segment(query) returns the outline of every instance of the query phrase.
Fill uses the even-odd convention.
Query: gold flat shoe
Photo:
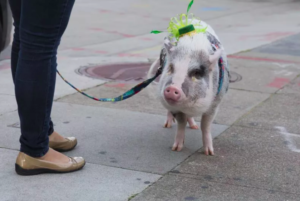
[[[61,142],[57,142],[49,140],[49,147],[55,150],[60,152],[69,151],[73,149],[74,149],[74,148],[77,144],[77,139],[74,137],[69,137],[65,138],[65,141]]]
[[[79,170],[83,168],[86,162],[85,161],[82,157],[69,157],[70,159],[68,163],[55,163],[35,158],[32,157],[22,152],[20,152],[16,160],[15,169],[16,173],[20,175],[35,175],[45,173],[64,173],[73,172]]]

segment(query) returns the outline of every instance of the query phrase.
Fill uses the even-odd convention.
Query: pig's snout
[[[181,90],[176,87],[172,86],[167,87],[164,91],[164,95],[166,100],[169,101],[175,102],[179,100],[181,96],[181,92],[182,94]]]

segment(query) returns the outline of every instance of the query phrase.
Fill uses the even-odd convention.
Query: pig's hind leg
[[[192,117],[188,117],[190,118],[187,118],[188,123],[191,129],[199,129],[199,127],[194,120],[194,118]]]
[[[177,113],[175,117],[178,123],[177,128],[177,133],[175,137],[175,141],[172,147],[172,150],[175,151],[181,151],[184,145],[185,131],[186,126],[187,122],[187,118],[185,114],[181,113]]]
[[[164,125],[165,128],[169,128],[172,127],[172,122],[175,122],[175,119],[173,115],[169,110],[167,114],[167,119]]]
[[[175,119],[171,112],[169,110],[167,114],[167,119],[164,125],[165,128],[171,128],[172,126],[173,121],[175,124]],[[189,117],[188,119],[187,117],[187,121],[191,129],[199,129],[199,127],[194,120],[194,118],[193,117]]]
[[[212,138],[211,131],[211,126],[216,113],[217,112],[217,108],[214,108],[213,110],[208,113],[204,114],[203,114],[201,122],[201,126],[203,142],[203,147],[205,155],[214,155],[214,151]]]

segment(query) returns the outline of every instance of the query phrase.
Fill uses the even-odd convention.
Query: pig
[[[200,128],[195,124],[194,117],[201,117],[201,121],[200,125],[202,133],[203,144],[203,148],[205,155],[214,155],[214,151],[211,130],[212,123],[218,111],[219,106],[228,90],[229,84],[229,70],[226,53],[218,37],[212,27],[203,21],[199,21],[203,27],[207,26],[206,32],[196,34],[191,36],[185,35],[179,38],[176,45],[174,45],[175,40],[169,35],[164,38],[164,42],[161,51],[160,55],[152,64],[147,75],[149,79],[153,74],[153,72],[158,63],[165,62],[160,79],[157,85],[158,98],[164,107],[168,112],[165,127],[171,127],[174,117],[177,121],[177,129],[174,142],[172,149],[174,151],[180,151],[184,148],[185,130],[188,121],[190,127],[195,129]],[[221,73],[219,66],[220,57],[222,56],[224,68],[222,81],[218,75]],[[221,85],[221,89],[219,91],[219,85]]]

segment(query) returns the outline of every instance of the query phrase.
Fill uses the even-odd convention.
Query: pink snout
[[[182,91],[181,93],[181,90],[179,88],[172,86],[170,86],[166,88],[164,92],[165,99],[168,101],[176,102],[177,101],[180,99]]]

